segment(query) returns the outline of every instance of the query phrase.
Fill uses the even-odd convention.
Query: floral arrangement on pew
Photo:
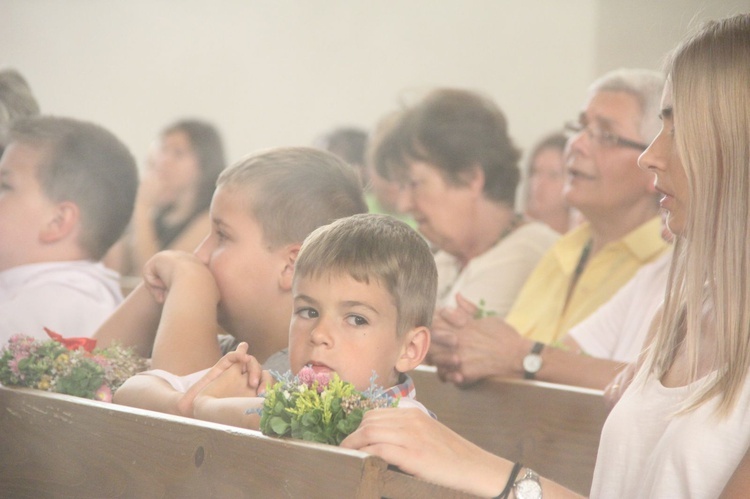
[[[45,332],[53,339],[42,341],[26,335],[17,334],[12,337],[0,352],[0,381],[3,385],[33,388],[108,402],[111,402],[114,392],[123,384],[125,380],[148,367],[148,361],[134,353],[132,349],[116,345],[102,349],[95,349],[96,340],[88,338],[64,338],[60,335],[45,328]]]
[[[279,381],[266,392],[264,404],[261,414],[260,429],[263,434],[275,437],[290,437],[315,442],[337,445],[358,427],[365,412],[375,408],[398,406],[398,400],[387,395],[383,389],[374,383],[376,374],[370,379],[370,388],[362,392],[357,391],[352,383],[342,381],[336,373],[331,376],[325,373],[316,373],[308,366],[302,369],[298,375],[272,373]]]

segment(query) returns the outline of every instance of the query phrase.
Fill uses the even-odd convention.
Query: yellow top
[[[566,305],[566,299],[569,287],[583,250],[591,237],[590,225],[585,224],[564,235],[543,257],[525,283],[506,319],[522,336],[547,343],[554,342],[607,301],[631,278],[641,266],[655,260],[667,251],[670,245],[661,238],[661,220],[657,216],[637,228],[621,239],[608,244],[589,259]]]

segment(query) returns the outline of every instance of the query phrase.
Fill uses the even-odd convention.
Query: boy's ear
[[[425,358],[429,349],[431,341],[431,334],[427,327],[421,326],[410,330],[406,333],[403,339],[401,354],[395,366],[396,370],[401,373],[407,372],[417,367]]]
[[[39,238],[40,242],[46,244],[52,244],[64,239],[74,232],[77,228],[80,220],[80,211],[78,207],[75,203],[68,201],[57,203],[50,219],[41,227]]]
[[[294,244],[288,245],[283,248],[284,267],[279,278],[279,285],[282,290],[287,291],[291,291],[295,263],[301,246],[298,242]]]

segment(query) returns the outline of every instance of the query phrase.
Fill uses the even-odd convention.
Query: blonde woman
[[[611,413],[603,430],[591,493],[592,497],[676,497],[711,498],[736,492],[747,479],[746,453],[750,444],[750,429],[746,417],[750,409],[750,288],[750,134],[750,15],[743,15],[709,23],[675,50],[669,68],[669,76],[662,101],[662,130],[640,159],[640,166],[654,173],[670,230],[678,236],[663,313],[652,325],[653,339],[642,358],[638,374]],[[368,413],[359,429],[341,445],[375,453],[392,463],[423,478],[485,496],[522,497],[572,497],[576,494],[469,443],[443,426],[417,414],[382,410]]]

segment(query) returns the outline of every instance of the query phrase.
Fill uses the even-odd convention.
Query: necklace
[[[593,241],[589,239],[583,248],[580,255],[579,259],[572,276],[565,302],[565,308],[566,308],[576,285],[585,268],[591,252]]]

